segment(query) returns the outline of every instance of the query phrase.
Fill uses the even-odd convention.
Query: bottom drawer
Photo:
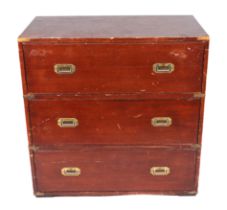
[[[34,153],[34,177],[37,195],[51,195],[104,194],[151,193],[176,194],[195,193],[195,173],[196,151],[167,148],[129,147],[124,147],[83,147],[71,150],[40,150]]]

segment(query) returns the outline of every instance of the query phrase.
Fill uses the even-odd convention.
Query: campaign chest
[[[18,39],[27,127],[34,190],[35,196],[136,194],[140,193],[155,194],[195,195],[197,193],[200,157],[208,50],[209,39],[206,33],[192,16],[79,16],[69,17],[36,17]]]

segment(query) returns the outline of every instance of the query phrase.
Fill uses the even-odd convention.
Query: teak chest
[[[88,17],[82,16],[68,17],[36,17],[18,39],[29,145],[33,178],[34,192],[36,196],[73,195],[101,195],[141,193],[190,195],[197,194],[202,131],[203,116],[209,37],[192,16],[102,16]]]

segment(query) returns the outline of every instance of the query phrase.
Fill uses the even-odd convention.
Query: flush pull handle
[[[61,174],[64,176],[79,176],[81,173],[81,169],[77,167],[65,167],[61,169]]]
[[[57,121],[57,125],[62,128],[73,128],[78,126],[79,124],[79,123],[78,119],[74,118],[59,118]]]
[[[168,117],[155,117],[151,119],[151,123],[153,127],[168,127],[172,125],[172,118]]]
[[[166,176],[170,174],[170,168],[166,166],[156,166],[158,167],[154,167],[150,168],[150,174],[153,176]]]
[[[54,67],[54,72],[57,74],[61,74],[59,75],[66,74],[73,74],[76,70],[76,68],[74,64],[55,64]]]
[[[156,63],[154,64],[153,65],[153,71],[156,73],[171,73],[173,72],[175,67],[174,64],[170,63]]]

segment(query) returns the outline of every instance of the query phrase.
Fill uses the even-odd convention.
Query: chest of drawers
[[[203,114],[209,37],[192,16],[108,16],[80,17],[36,17],[18,39],[27,127],[35,196],[74,195],[100,195],[142,193],[189,195],[197,194],[202,131]]]

